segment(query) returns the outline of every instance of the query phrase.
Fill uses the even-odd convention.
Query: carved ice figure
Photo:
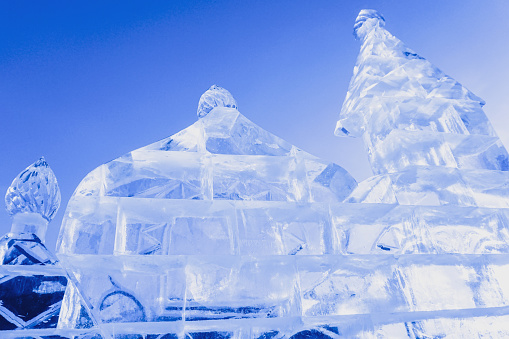
[[[365,142],[374,174],[391,173],[403,170],[412,165],[425,166],[442,166],[454,168],[471,169],[509,170],[508,154],[498,138],[482,109],[484,101],[406,46],[384,28],[385,20],[380,14],[372,10],[362,10],[355,23],[354,34],[361,42],[361,48],[335,133],[339,135],[362,137]]]
[[[86,311],[81,312],[79,323],[75,323],[68,331],[63,330],[65,326],[59,321],[60,315],[66,311],[61,302],[76,288],[70,283],[65,270],[60,265],[57,259],[44,245],[45,234],[49,223],[54,217],[60,205],[61,196],[56,177],[44,158],[40,159],[28,167],[15,178],[6,193],[5,200],[7,210],[13,219],[11,231],[0,240],[0,332],[2,338],[25,336],[24,330],[35,336],[51,336],[57,332],[71,336],[90,333],[82,328],[93,327],[92,322]],[[82,298],[76,295],[74,308],[79,309],[82,304]],[[62,330],[57,330],[57,324]]]
[[[361,48],[336,129],[336,135],[363,137],[374,176],[361,182],[346,200],[352,207],[347,210],[339,206],[334,218],[341,243],[339,247],[353,261],[360,254],[378,254],[369,258],[374,268],[363,278],[359,271],[364,267],[359,261],[350,268],[359,285],[369,283],[369,276],[381,274],[379,297],[366,295],[366,309],[353,313],[367,315],[356,324],[366,327],[354,333],[360,337],[442,338],[447,337],[504,337],[509,335],[509,303],[507,285],[509,273],[509,166],[507,153],[482,110],[483,101],[402,43],[385,29],[384,17],[374,10],[362,10],[355,23],[354,34],[361,42]],[[344,284],[348,279],[325,279],[326,286],[334,281]],[[331,293],[324,292],[321,301],[322,309]],[[351,304],[344,298],[339,298],[343,307]],[[382,307],[372,307],[383,300],[388,303]],[[390,309],[391,317],[384,315]]]
[[[41,158],[18,175],[8,189],[5,197],[6,207],[13,220],[11,231],[0,240],[1,277],[0,282],[0,330],[8,330],[30,328],[56,328],[61,304],[67,284],[67,279],[63,270],[53,267],[57,260],[46,248],[43,243],[48,223],[54,216],[60,205],[60,193],[55,176],[45,160]]]
[[[380,175],[365,181],[348,197],[348,202],[395,203],[406,205],[457,205],[502,208],[509,207],[509,162],[507,152],[497,136],[482,109],[485,102],[406,46],[384,28],[386,20],[375,10],[362,10],[355,23],[354,34],[361,42],[361,48],[336,129],[335,135],[363,137],[373,172]]]
[[[12,233],[31,233],[35,234],[44,242],[47,225],[53,218],[60,205],[61,197],[60,192],[56,178],[53,172],[43,157],[28,167],[15,178],[6,193],[5,197],[6,209],[13,219]]]

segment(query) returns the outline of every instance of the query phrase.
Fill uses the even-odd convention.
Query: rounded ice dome
[[[218,107],[229,107],[237,109],[238,108],[237,104],[235,100],[229,91],[223,88],[216,85],[212,85],[200,98],[197,111],[198,118],[202,118],[208,114],[213,108]]]
[[[354,31],[353,33],[356,39],[362,39],[369,32],[376,27],[385,27],[385,20],[383,16],[377,11],[372,9],[362,9],[359,13],[356,19],[354,26]]]

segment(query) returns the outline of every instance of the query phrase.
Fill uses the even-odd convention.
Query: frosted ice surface
[[[397,203],[403,205],[447,205],[472,206],[495,208],[509,208],[509,172],[505,171],[475,170],[461,170],[454,168],[442,167],[410,166],[404,171],[378,175],[361,182],[345,201],[361,203]]]

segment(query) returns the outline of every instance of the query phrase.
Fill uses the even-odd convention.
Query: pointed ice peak
[[[216,85],[212,85],[200,98],[197,111],[198,118],[202,118],[208,114],[213,108],[218,107],[229,107],[237,109],[237,104],[235,100],[229,91],[223,88]]]
[[[9,214],[13,217],[19,214],[26,213],[35,213],[40,215],[48,222],[52,220],[60,205],[61,198],[59,187],[55,175],[43,157],[41,158],[21,172],[13,181],[11,185],[7,190],[5,198],[6,208]]]
[[[335,131],[335,135],[362,137],[368,150],[368,155],[374,174],[400,172],[411,166],[435,166],[465,169],[475,169],[509,171],[509,155],[501,143],[482,109],[484,101],[422,57],[417,54],[383,27],[384,20],[376,11],[364,10],[359,13],[355,26],[356,36],[362,39],[362,45]]]
[[[376,27],[385,27],[385,20],[381,14],[378,11],[370,9],[362,9],[359,13],[356,19],[354,26],[354,35],[358,40],[363,39],[365,35]]]

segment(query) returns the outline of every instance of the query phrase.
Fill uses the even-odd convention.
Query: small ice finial
[[[362,39],[369,32],[376,27],[385,27],[385,20],[381,14],[375,10],[369,9],[362,9],[359,13],[356,19],[354,26],[354,31],[353,33],[356,39]]]
[[[198,118],[202,118],[208,114],[213,108],[218,107],[229,107],[237,109],[237,104],[235,100],[229,91],[221,87],[214,85],[212,85],[200,98],[197,111]]]
[[[48,222],[52,220],[60,205],[61,197],[59,187],[55,175],[43,157],[41,158],[21,172],[13,181],[11,185],[7,190],[5,198],[6,208],[8,212],[13,218],[12,232],[25,232],[37,234],[43,241]]]

